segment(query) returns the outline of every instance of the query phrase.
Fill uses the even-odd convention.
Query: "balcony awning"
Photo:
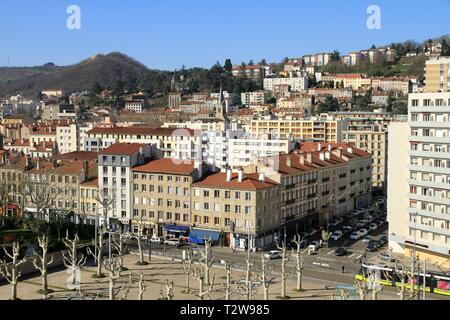
[[[210,239],[214,242],[218,241],[220,238],[220,232],[218,231],[211,230],[197,229],[193,229],[190,234],[189,237],[189,242],[191,243],[195,243],[203,245],[205,243],[205,239]]]
[[[165,225],[165,230],[171,232],[187,232],[189,229],[189,227],[181,226],[171,225],[171,224],[169,225]]]

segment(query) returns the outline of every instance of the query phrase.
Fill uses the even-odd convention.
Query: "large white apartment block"
[[[58,126],[56,132],[57,135],[56,140],[59,153],[62,154],[74,152],[79,150],[78,148],[79,134],[78,129],[78,125],[74,123],[75,124],[62,125]]]
[[[127,101],[125,104],[125,109],[127,110],[131,110],[137,113],[142,113],[144,106],[144,102],[142,101]]]
[[[290,91],[299,92],[300,92],[304,91],[308,89],[308,77],[306,76],[300,76],[302,77],[282,78],[265,78],[264,81],[264,89],[265,91],[274,92],[276,88],[276,86],[285,85],[289,86],[290,87]]]
[[[273,139],[269,134],[256,139],[247,137],[243,138],[231,138],[228,142],[228,165],[234,171],[238,171],[241,167],[243,168],[250,165],[256,158],[262,158],[278,156],[281,154],[287,154],[294,150],[296,146],[296,142],[294,140],[284,139]]]
[[[245,92],[241,94],[241,102],[243,105],[260,104],[265,104],[267,101],[268,94],[264,91],[257,91],[255,92]]]
[[[398,133],[394,130],[391,136],[389,171],[392,176],[389,179],[394,185],[389,187],[389,215],[391,224],[390,239],[392,250],[409,254],[414,247],[414,243],[420,259],[427,259],[450,267],[450,99],[450,93],[425,93],[423,94],[410,94],[409,99],[409,132],[401,132],[401,138],[395,138]],[[399,139],[400,143],[394,144]]]
[[[162,152],[162,156],[168,158],[173,158],[185,160],[197,159],[201,153],[201,133],[194,130],[187,129],[152,128],[143,127],[116,127],[112,128],[95,128],[87,132],[84,150],[87,151],[99,152],[107,148],[116,143],[140,143],[153,145]]]
[[[117,143],[101,152],[98,156],[98,180],[100,196],[99,200],[103,203],[107,203],[110,198],[114,202],[109,206],[100,204],[101,215],[100,223],[103,223],[103,216],[106,215],[111,223],[111,219],[117,219],[126,226],[130,225],[133,210],[134,192],[133,173],[132,168],[136,166],[141,165],[152,156],[152,146],[145,144],[121,143]]]

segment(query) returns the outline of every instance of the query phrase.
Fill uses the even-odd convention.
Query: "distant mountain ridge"
[[[136,60],[118,52],[114,52],[105,55],[99,54],[93,56],[79,63],[70,66],[60,67],[50,63],[43,66],[35,67],[26,67],[0,68],[0,97],[4,96],[20,94],[26,96],[34,97],[43,90],[48,89],[61,89],[65,92],[72,92],[76,91],[89,90],[96,84],[105,87],[109,86],[118,81],[124,81],[124,79],[137,81],[151,72],[146,66]]]

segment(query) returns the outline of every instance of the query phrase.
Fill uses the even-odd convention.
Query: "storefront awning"
[[[187,232],[189,229],[189,227],[182,226],[170,225],[165,225],[165,230],[169,232]]]
[[[189,242],[192,243],[203,244],[205,243],[205,239],[211,239],[211,241],[215,242],[219,240],[220,238],[220,232],[218,231],[211,230],[197,229],[193,229],[190,234],[189,237]]]

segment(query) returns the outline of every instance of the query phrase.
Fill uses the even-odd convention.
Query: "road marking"
[[[357,260],[361,258],[363,256],[361,255],[356,258]]]
[[[351,258],[355,256],[357,254],[354,253],[350,256],[348,257]]]
[[[331,250],[328,254],[327,252],[327,255],[330,255],[334,253],[336,251],[334,250],[332,252]]]

